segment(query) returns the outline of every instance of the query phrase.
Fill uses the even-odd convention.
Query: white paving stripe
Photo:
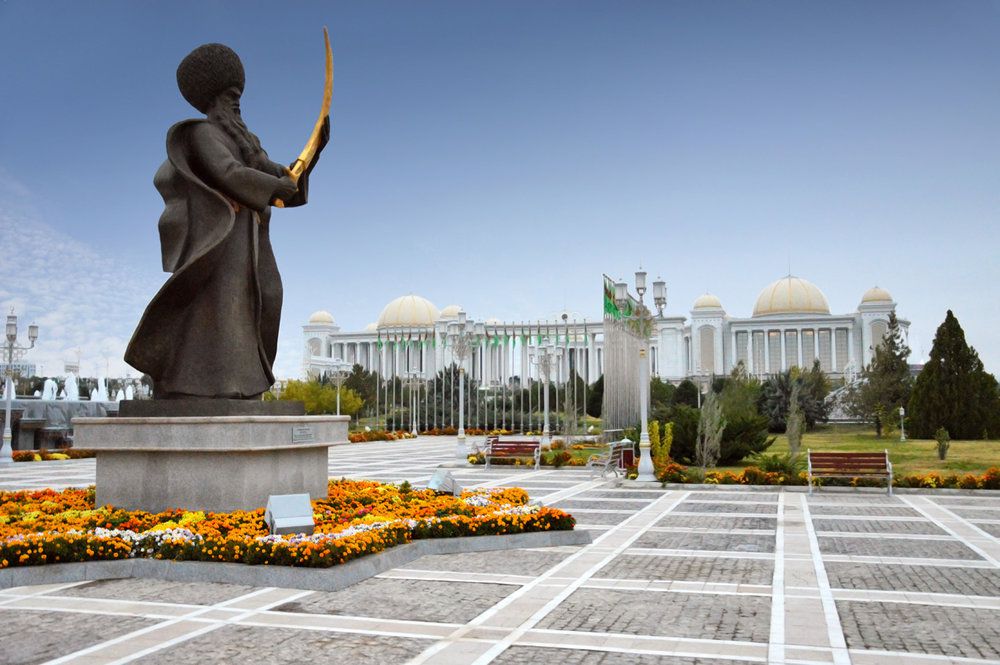
[[[948,516],[952,515],[950,511],[930,501],[924,497],[909,498],[905,497],[899,497],[915,510],[919,512],[939,527],[956,538],[996,567],[1000,567],[1000,559],[996,558],[989,552],[977,545],[967,536],[963,536],[950,526],[943,520],[932,515],[931,510],[943,511]],[[986,536],[991,542],[983,545],[997,545],[997,541],[981,530],[956,517],[960,526],[969,528]],[[1000,552],[1000,547],[990,548]]]
[[[678,498],[667,492],[663,498],[638,512],[621,524],[603,534],[592,543],[560,562],[541,575],[532,583],[509,595],[476,617],[448,638],[437,643],[409,661],[410,665],[419,665],[423,663],[434,662],[439,653],[460,640],[469,632],[483,625],[497,613],[516,602],[532,589],[558,576],[558,572],[574,563],[578,559],[585,556],[592,550],[597,551],[602,548],[601,543],[609,539],[618,531],[627,527],[633,521],[641,518],[667,498],[674,498],[673,508],[690,493],[684,493]],[[634,537],[627,540],[627,544],[643,532],[640,529]],[[599,570],[598,566],[590,575]],[[504,646],[498,653],[508,647]]]
[[[646,525],[640,527],[629,537],[570,584],[503,639],[494,644],[488,651],[474,661],[472,665],[485,665],[508,648],[529,630],[533,628],[546,616],[585,582],[620,554],[645,533],[645,528],[652,525],[656,518],[652,518]],[[686,492],[678,498],[665,495],[649,506],[636,513],[635,517],[640,523],[647,512],[663,504],[670,503],[669,507],[661,510],[660,514],[668,512],[690,495]],[[606,538],[616,531],[614,530],[603,536],[599,540]],[[585,547],[581,554],[587,551]]]
[[[269,587],[256,590],[212,606],[205,606],[197,610],[165,622],[161,622],[91,646],[49,661],[46,665],[57,665],[88,656],[108,647],[128,642],[135,638],[180,622],[188,618],[194,617],[228,605],[274,591],[274,589]]]
[[[816,533],[812,524],[812,520],[806,495],[802,494],[800,498],[804,522],[809,542],[813,564],[827,626],[827,630],[835,665],[851,665],[852,661],[847,648],[842,626],[836,605],[825,569]]]
[[[782,665],[786,662],[785,655],[785,608],[784,585],[784,527],[785,493],[780,493],[778,502],[773,571],[771,589],[771,608],[768,663]]]

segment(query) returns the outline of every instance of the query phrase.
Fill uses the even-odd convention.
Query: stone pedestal
[[[75,447],[97,451],[96,505],[110,504],[118,507],[156,512],[172,508],[221,512],[263,508],[271,494],[307,493],[314,498],[326,497],[328,477],[328,447],[348,440],[349,416],[239,416],[75,418]]]

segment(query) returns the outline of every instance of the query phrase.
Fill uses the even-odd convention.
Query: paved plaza
[[[184,584],[151,580],[115,580],[0,590],[0,621],[6,630],[0,658],[3,663],[201,663],[210,662],[425,663],[680,664],[797,663],[920,664],[1000,662],[1000,496],[931,493],[896,495],[824,491],[817,495],[736,488],[670,490],[616,486],[577,469],[475,468],[453,470],[462,486],[521,486],[542,502],[570,511],[595,540],[586,546],[428,556],[341,591],[329,593],[215,584]],[[333,447],[329,475],[424,485],[438,465],[453,460],[454,438],[423,438],[413,441]],[[18,464],[0,471],[1,489],[80,486],[94,483],[94,460]]]

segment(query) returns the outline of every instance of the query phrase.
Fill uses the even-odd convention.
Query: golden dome
[[[447,319],[449,320],[458,318],[459,313],[462,309],[460,305],[449,305],[441,310],[439,319]]]
[[[753,312],[753,317],[779,314],[817,313],[826,314],[830,313],[828,302],[824,294],[813,284],[807,280],[789,275],[774,282],[762,290],[756,301]]]
[[[410,327],[431,327],[439,317],[439,311],[431,302],[419,296],[407,295],[398,298],[388,303],[382,311],[377,322],[377,328]]]
[[[861,302],[862,304],[869,303],[889,303],[893,302],[891,294],[886,290],[877,286],[869,289],[864,293]]]
[[[693,310],[706,309],[721,309],[722,305],[720,300],[717,296],[707,293],[706,293],[696,299],[692,308]]]
[[[328,311],[322,310],[318,310],[311,315],[308,322],[311,324],[323,324],[336,325],[333,317]]]

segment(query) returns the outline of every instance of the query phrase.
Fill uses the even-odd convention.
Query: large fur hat
[[[211,103],[219,94],[232,87],[237,87],[242,94],[245,82],[244,68],[237,54],[224,44],[210,43],[198,47],[185,57],[179,65],[176,73],[178,86],[183,97],[200,112],[205,113]]]

